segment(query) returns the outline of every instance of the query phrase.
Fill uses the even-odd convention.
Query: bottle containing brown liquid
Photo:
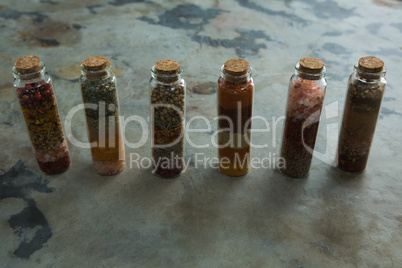
[[[251,76],[251,68],[246,60],[242,59],[230,59],[221,67],[221,76],[218,81],[218,146],[219,168],[222,173],[231,176],[241,176],[248,172],[250,165],[250,143],[251,133],[250,135],[252,113],[254,86],[254,82]]]
[[[377,121],[379,114],[385,88],[387,83],[385,78],[386,68],[383,61],[377,57],[368,56],[360,59],[358,63],[354,66],[354,70],[349,79],[342,124],[339,138],[337,156],[337,164],[340,169],[352,173],[361,172],[365,170]]]

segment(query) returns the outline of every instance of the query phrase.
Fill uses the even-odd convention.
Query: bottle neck
[[[370,80],[379,80],[384,77],[385,77],[387,69],[385,65],[382,70],[382,71],[376,73],[372,73],[364,71],[360,69],[358,64],[355,64],[354,67],[354,72],[358,78]]]
[[[314,73],[303,70],[300,69],[300,63],[297,63],[295,67],[295,75],[304,79],[311,80],[319,80],[325,78],[326,72],[326,70],[325,65],[320,73]]]
[[[153,79],[155,79],[158,83],[167,84],[175,84],[179,83],[182,78],[183,69],[181,67],[178,72],[174,74],[167,74],[161,73],[156,70],[156,69],[154,65],[151,69],[151,74]]]
[[[224,70],[224,65],[222,65],[221,70],[221,76],[225,81],[235,83],[245,83],[249,82],[252,76],[252,70],[251,65],[248,70],[245,74],[239,75],[232,75],[226,72],[225,68]]]
[[[45,66],[41,61],[41,66],[39,70],[36,72],[24,74],[18,72],[15,66],[12,68],[12,72],[15,79],[18,79],[22,81],[27,81],[31,82],[40,80],[44,79],[44,78],[46,71]]]
[[[111,71],[111,65],[110,65],[103,69],[96,71],[92,71],[85,69],[84,65],[82,63],[81,65],[81,74],[89,80],[96,80],[105,79],[110,77],[112,72]]]

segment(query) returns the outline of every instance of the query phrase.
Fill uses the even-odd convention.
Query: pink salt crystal
[[[295,80],[291,85],[289,95],[289,110],[290,114],[295,116],[298,118],[308,118],[310,114],[320,109],[321,105],[321,101],[323,97],[324,91],[322,88],[317,85],[315,81],[309,80],[301,79],[299,80]],[[307,109],[304,108],[307,107]]]

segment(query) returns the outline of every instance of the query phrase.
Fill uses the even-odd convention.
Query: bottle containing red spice
[[[354,70],[349,79],[342,124],[339,138],[337,154],[337,164],[340,169],[352,173],[361,172],[365,170],[378,118],[385,89],[387,83],[385,78],[386,68],[383,61],[375,57],[370,56],[359,59],[358,63],[354,66]]]
[[[221,75],[218,81],[218,146],[219,168],[222,173],[231,176],[240,176],[246,174],[250,167],[250,149],[252,109],[253,105],[254,82],[251,73],[252,68],[246,60],[237,58],[226,61],[221,68]]]
[[[80,85],[84,104],[88,106],[85,110],[88,134],[90,144],[93,164],[97,173],[104,175],[114,175],[122,171],[125,165],[124,146],[124,142],[121,130],[118,97],[116,85],[116,77],[111,68],[111,64],[105,56],[92,56],[84,60],[81,66],[81,70]]]
[[[184,166],[184,142],[185,120],[185,106],[186,84],[182,76],[183,71],[178,62],[173,60],[162,60],[157,62],[151,69],[152,77],[150,81],[151,97],[151,147],[154,170],[156,174],[166,178],[178,176],[182,173]]]
[[[55,94],[52,84],[52,80],[49,74],[46,73],[44,65],[37,56],[24,56],[14,61],[13,74],[15,78],[13,83],[29,133],[30,138],[40,170],[44,173],[49,175],[61,173],[67,170],[70,165],[70,158],[66,140],[64,134],[60,117],[58,111]]]
[[[326,70],[323,62],[319,59],[308,57],[304,57],[296,65],[295,70],[295,74],[291,77],[289,86],[285,124],[281,152],[281,156],[284,160],[284,164],[279,170],[284,174],[296,178],[306,177],[309,173],[318,129],[323,102],[327,83],[325,79]]]

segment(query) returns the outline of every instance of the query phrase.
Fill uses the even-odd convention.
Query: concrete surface
[[[402,52],[402,2],[394,0],[356,1],[336,0],[274,1],[151,1],[119,0],[97,1],[19,1],[3,0],[0,5],[0,123],[1,127],[0,182],[0,267],[255,267],[402,267],[402,182],[401,178],[402,146],[401,76]],[[183,175],[173,180],[163,180],[151,174],[151,170],[130,166],[130,156],[149,157],[149,141],[141,148],[126,148],[127,168],[115,177],[102,177],[94,173],[89,150],[69,144],[73,164],[66,173],[49,177],[40,173],[33,156],[23,120],[12,84],[11,64],[19,56],[37,54],[46,64],[48,71],[53,75],[55,89],[63,122],[72,107],[82,102],[78,83],[79,65],[86,57],[100,54],[109,58],[117,75],[122,117],[137,115],[148,119],[150,68],[157,60],[171,58],[181,62],[188,85],[187,104],[187,119],[197,115],[206,116],[213,124],[212,130],[188,134],[193,142],[209,144],[216,122],[216,83],[221,65],[229,58],[240,57],[247,59],[253,65],[256,88],[253,114],[268,118],[270,123],[284,114],[289,79],[298,60],[305,56],[319,57],[326,63],[328,84],[325,100],[327,109],[320,126],[317,147],[320,159],[314,158],[309,178],[299,180],[288,179],[271,168],[253,168],[246,176],[237,178],[226,177],[212,167],[203,168],[196,160],[196,152],[212,159],[218,153],[213,146],[198,150],[187,144],[186,155],[191,164]],[[388,68],[388,84],[367,169],[363,174],[348,175],[331,166],[337,140],[337,128],[341,119],[348,77],[359,57],[372,55],[382,58]],[[253,149],[252,157],[274,159],[280,145],[283,121],[268,133],[253,132],[253,141],[258,144],[268,143],[267,148]],[[84,114],[81,109],[71,120],[73,136],[82,141],[87,141]],[[126,139],[134,144],[142,135],[140,124],[133,122],[126,126]],[[205,127],[205,122],[198,120],[191,127]],[[262,128],[264,123],[260,120],[254,123],[254,128]]]

